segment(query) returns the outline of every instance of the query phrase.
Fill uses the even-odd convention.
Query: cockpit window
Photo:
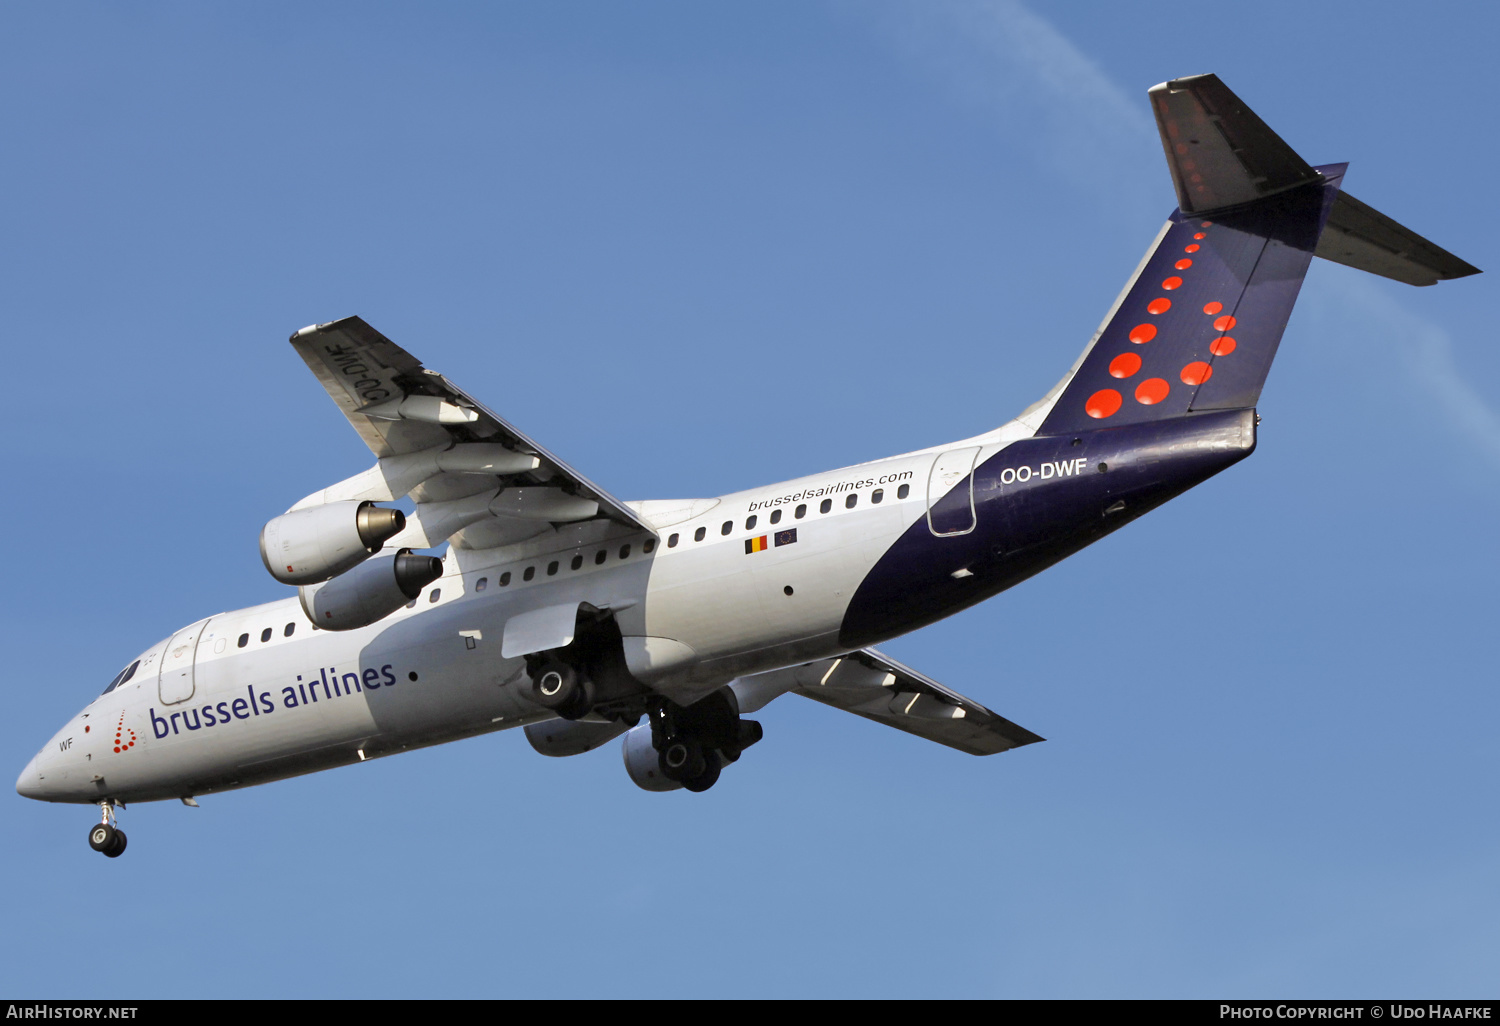
[[[103,694],[107,694],[115,689],[131,680],[140,664],[140,660],[136,660],[120,672],[114,680],[104,690]]]

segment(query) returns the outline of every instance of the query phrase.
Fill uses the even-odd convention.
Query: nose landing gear
[[[101,822],[92,827],[89,833],[89,846],[110,858],[117,858],[125,851],[127,843],[126,834],[115,825],[112,804],[108,801],[100,801]]]

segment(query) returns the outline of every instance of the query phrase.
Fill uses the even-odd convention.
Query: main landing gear
[[[762,739],[763,731],[759,721],[740,719],[737,700],[732,689],[724,688],[687,707],[663,699],[652,706],[650,716],[652,743],[658,754],[658,764],[662,775],[693,792],[706,791],[716,783],[723,767],[738,760],[743,750]]]
[[[112,803],[108,801],[100,801],[100,806],[102,815],[100,823],[91,828],[89,835],[89,846],[110,858],[117,858],[126,850],[127,840],[126,834],[114,824],[114,817]]]
[[[594,703],[594,689],[592,681],[567,662],[550,655],[537,661],[530,671],[532,679],[532,699],[564,719],[575,720],[587,715]]]

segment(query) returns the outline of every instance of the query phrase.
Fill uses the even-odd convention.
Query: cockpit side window
[[[131,680],[140,664],[140,660],[136,660],[120,672],[114,680],[104,690],[103,694],[107,694]]]

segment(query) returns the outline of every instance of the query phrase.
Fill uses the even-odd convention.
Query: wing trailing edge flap
[[[453,542],[461,548],[489,548],[512,544],[558,525],[578,525],[585,522],[651,532],[651,527],[636,513],[436,372],[432,371],[357,316],[301,329],[290,338],[294,347],[377,458],[375,467],[301,500],[293,509],[347,499],[390,501],[407,494],[418,504],[404,534],[388,544],[431,548],[462,532]]]
[[[752,712],[780,694],[788,691],[972,755],[991,755],[1045,739],[958,693],[870,648],[844,656],[741,679],[734,685],[743,712]]]

